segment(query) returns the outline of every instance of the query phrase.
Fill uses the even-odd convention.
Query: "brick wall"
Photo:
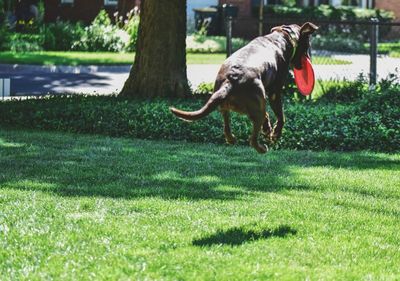
[[[376,6],[376,8],[388,10],[393,11],[396,17],[395,21],[400,21],[400,0],[376,0],[375,8]],[[392,27],[391,31],[387,38],[385,39],[399,40],[400,36],[400,27],[396,26],[397,27]]]
[[[239,8],[238,14],[238,18],[248,17],[251,16],[251,6],[252,0],[220,0],[219,3],[221,5],[228,3],[236,6]]]
[[[75,21],[82,21],[88,23],[92,21],[97,15],[101,9],[105,9],[109,14],[112,19],[114,13],[118,10],[117,6],[110,5],[104,6],[104,0],[74,0],[74,4],[61,4],[61,0],[44,0],[45,8],[45,22],[52,22],[58,19],[62,20]],[[139,1],[132,0],[132,6],[134,6],[134,3]]]
[[[257,36],[258,24],[257,18],[253,16],[252,9],[252,0],[219,0],[219,5],[230,4],[234,5],[238,7],[238,18],[234,20],[233,29],[233,37],[239,37],[251,39]]]
[[[389,10],[394,12],[396,16],[396,20],[400,20],[400,0],[376,0],[376,8],[382,9]]]

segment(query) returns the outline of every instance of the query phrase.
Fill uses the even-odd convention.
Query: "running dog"
[[[219,106],[224,122],[224,133],[227,143],[232,144],[237,142],[231,131],[230,122],[230,111],[234,111],[248,116],[253,123],[253,130],[250,139],[250,145],[260,153],[264,153],[268,150],[267,146],[259,143],[258,138],[260,130],[267,140],[272,142],[277,140],[281,135],[285,120],[282,103],[282,90],[289,72],[289,67],[293,66],[299,69],[301,68],[301,57],[308,54],[308,50],[310,46],[310,37],[319,27],[307,21],[304,25],[284,25],[272,28],[271,33],[265,36],[258,37],[226,59],[219,71],[214,86],[214,93],[202,108],[193,112],[184,111],[171,107],[171,112],[181,119],[188,121],[194,121],[206,116]],[[271,107],[276,117],[277,121],[273,129],[266,109],[267,95]]]

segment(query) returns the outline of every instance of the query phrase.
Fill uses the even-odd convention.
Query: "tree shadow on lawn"
[[[282,225],[274,229],[264,229],[258,230],[253,227],[244,226],[231,228],[227,230],[219,230],[215,233],[202,238],[197,239],[193,240],[192,245],[201,247],[219,245],[238,246],[248,242],[251,242],[259,240],[273,238],[275,237],[284,238],[290,235],[296,235],[297,231],[289,226]]]
[[[260,156],[249,147],[231,147],[216,145],[192,144],[179,142],[145,141],[56,133],[8,131],[4,133],[0,131],[0,166],[3,167],[0,179],[1,188],[41,191],[52,193],[62,196],[95,196],[115,198],[138,198],[142,197],[181,198],[196,200],[208,199],[227,200],[238,200],[254,191],[263,192],[275,192],[294,189],[311,190],[318,188],[308,181],[299,180],[293,170],[297,168],[330,166],[335,168],[358,169],[399,169],[400,165],[399,161],[385,158],[367,153],[361,154],[320,153],[289,151],[274,151]]]

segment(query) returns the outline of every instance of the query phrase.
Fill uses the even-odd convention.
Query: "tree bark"
[[[190,90],[187,79],[186,68],[186,1],[182,0],[146,0],[141,2],[141,20],[139,25],[137,51],[134,64],[132,68],[129,76],[120,94],[121,96],[130,97],[184,97]]]

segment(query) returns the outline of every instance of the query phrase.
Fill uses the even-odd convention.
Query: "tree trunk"
[[[186,1],[182,0],[146,0],[141,2],[141,20],[139,25],[137,51],[134,64],[132,68],[129,76],[120,94],[121,96],[130,97],[182,97],[187,94],[190,90],[187,79],[186,68]]]

